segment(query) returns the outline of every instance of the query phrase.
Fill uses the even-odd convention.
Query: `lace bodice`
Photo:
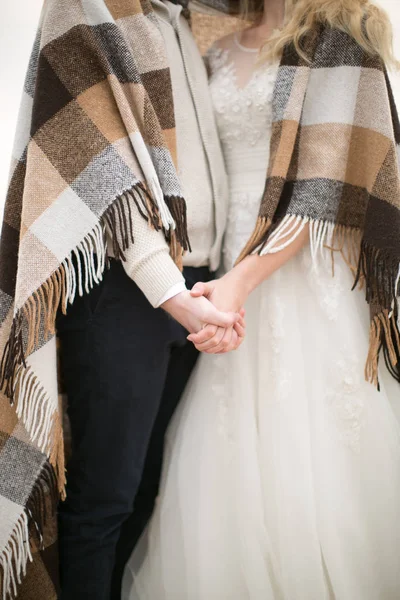
[[[265,182],[269,156],[269,146],[272,122],[272,95],[277,72],[277,65],[265,64],[257,66],[257,51],[242,47],[236,37],[232,37],[227,47],[222,48],[215,44],[209,51],[207,57],[211,75],[210,82],[210,89],[228,174],[230,190],[230,202],[224,248],[224,269],[230,269],[252,232],[256,219]]]

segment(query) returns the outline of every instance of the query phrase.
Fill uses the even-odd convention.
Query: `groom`
[[[76,300],[66,316],[59,315],[57,329],[61,344],[62,372],[68,398],[68,410],[71,427],[72,453],[67,466],[67,501],[60,506],[59,521],[62,600],[120,600],[123,569],[152,511],[159,484],[165,431],[197,359],[197,350],[186,340],[187,332],[198,332],[206,322],[224,328],[232,327],[238,317],[220,312],[204,298],[193,298],[187,290],[199,281],[207,281],[218,267],[226,218],[227,183],[209,95],[206,72],[181,5],[162,0],[152,0],[152,6],[162,32],[171,74],[176,121],[178,166],[188,212],[188,228],[192,251],[184,257],[183,275],[169,256],[169,249],[162,233],[151,229],[139,214],[134,220],[134,244],[126,251],[123,263],[112,260],[103,282],[88,295]],[[225,350],[236,349],[240,339],[233,328],[232,340]]]

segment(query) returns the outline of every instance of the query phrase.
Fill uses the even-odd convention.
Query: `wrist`
[[[168,313],[172,314],[176,311],[181,309],[185,304],[185,300],[188,293],[187,289],[175,295],[160,305],[160,307]]]
[[[257,287],[260,283],[260,267],[259,263],[260,257],[257,255],[250,255],[244,259],[234,268],[232,272],[236,271],[235,276],[237,281],[247,298]]]
[[[243,299],[245,301],[250,294],[254,289],[255,286],[252,279],[247,272],[246,266],[240,263],[236,266],[224,276],[234,288],[234,289],[239,290],[240,295]]]
[[[157,308],[161,306],[170,299],[171,299],[176,296],[180,293],[187,290],[186,285],[184,281],[180,281],[169,288],[157,304],[156,307]]]

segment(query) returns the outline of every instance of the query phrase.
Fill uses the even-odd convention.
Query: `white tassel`
[[[19,567],[21,558],[21,554],[18,550],[18,541],[16,542],[14,538],[11,538],[9,542],[10,546],[10,553],[12,558],[13,556],[16,563],[15,573],[18,585],[19,584],[21,583],[19,571]],[[18,539],[18,526],[15,533],[15,534]],[[14,593],[16,593],[16,588],[14,588]]]
[[[19,384],[19,390],[16,402],[16,413],[18,417],[24,425],[32,441],[37,443],[39,449],[49,457],[52,441],[50,437],[52,423],[54,414],[57,410],[49,395],[43,389],[38,378],[35,382],[35,376],[30,366],[20,369],[16,378]],[[16,382],[15,389],[18,386]]]
[[[26,388],[28,384],[29,378],[25,369],[21,366],[17,373],[17,376],[15,380],[14,393],[14,399],[15,397],[15,392],[17,387],[17,383],[21,382],[18,395],[18,399],[16,409],[16,413],[18,418],[22,418],[23,413],[26,400]]]
[[[308,218],[303,218],[299,216],[291,215],[287,215],[270,237],[266,245],[262,250],[261,255],[277,253],[289,246],[298,236],[304,228],[308,222]],[[286,240],[283,243],[279,244],[282,240]],[[288,240],[288,236],[291,236]]]
[[[65,292],[64,290],[65,296],[65,303],[67,306],[68,302],[68,299],[70,295],[70,277],[67,260],[64,260],[62,263],[65,275]]]
[[[97,256],[101,258],[98,262],[97,276],[100,282],[102,279],[105,268],[105,264],[107,251],[107,247],[105,239],[106,238],[105,225],[103,224],[99,224],[98,228],[95,229],[96,240],[95,249]]]
[[[276,253],[281,251],[293,243],[307,225],[309,225],[309,234],[310,252],[314,269],[318,269],[318,264],[327,256],[324,251],[326,246],[332,247],[335,229],[335,223],[328,222],[323,220],[316,220],[294,215],[286,215],[279,225],[270,236],[266,244],[260,254],[263,255]],[[400,269],[396,286],[397,288],[400,283]]]
[[[18,589],[16,585],[21,583],[22,577],[26,575],[26,570],[28,561],[33,562],[30,546],[28,520],[25,510],[20,516],[11,535],[8,545],[3,550],[0,555],[0,565],[3,573],[2,590],[2,599],[6,600],[10,598],[16,597]]]
[[[76,259],[76,266],[74,270],[74,273],[76,277],[78,284],[78,294],[81,298],[83,296],[82,275],[82,268],[81,255],[78,249],[76,247],[73,251],[74,254]]]
[[[86,293],[89,293],[89,269],[88,254],[87,249],[85,244],[85,240],[82,243],[78,245],[78,249],[80,253],[81,259],[83,259],[84,267],[83,272],[84,278],[84,282],[83,286]],[[82,294],[83,296],[83,292],[82,290]]]
[[[399,269],[396,279],[394,290],[394,294],[396,298],[399,296],[399,292],[400,274],[400,266]]]
[[[41,392],[43,393],[39,396],[38,406],[37,425],[35,433],[33,435],[32,440],[34,443],[37,439],[38,440],[38,444],[40,447],[40,441],[39,432],[43,431],[44,421],[45,415],[45,411],[43,406],[45,397],[45,392]]]
[[[5,561],[5,557],[4,552],[0,557],[1,571],[2,569],[3,575],[3,591],[2,598],[3,600],[7,600],[8,588],[9,588],[8,577],[8,568],[6,568]]]
[[[97,277],[97,268],[95,264],[95,239],[94,234],[91,234],[88,239],[89,255],[89,277],[90,277],[89,281],[90,289],[94,288],[94,284],[100,283]]]
[[[396,279],[394,289],[394,296],[391,307],[391,310],[389,314],[390,319],[393,315],[394,309],[397,302],[397,307],[399,316],[397,325],[400,329],[400,299],[399,294],[400,272],[400,266],[399,269]]]
[[[323,253],[324,243],[323,244],[324,236],[326,233],[326,222],[320,220],[320,224],[318,230],[318,234],[316,242],[316,246],[317,252],[315,259],[316,257],[316,264],[318,257],[318,252],[322,258]]]
[[[318,263],[318,253],[322,254],[323,250],[323,246],[324,234],[326,235],[325,222],[320,220],[311,220],[310,223],[310,249],[312,260],[313,267],[316,271]]]
[[[72,304],[75,298],[76,290],[76,279],[74,266],[69,255],[65,260],[65,269],[68,281],[68,292],[66,295],[66,304]]]
[[[335,223],[330,223],[329,221],[328,228],[327,237],[326,241],[326,245],[330,247],[331,249],[333,246],[333,240],[335,228]]]
[[[13,554],[12,550],[15,549],[14,542],[12,538],[10,541],[11,542],[9,546],[6,550],[7,556],[7,561],[9,569],[11,584],[11,588],[14,595],[14,597],[17,593],[17,588],[14,571],[16,571],[16,568],[14,569],[12,564]]]
[[[92,288],[102,280],[105,267],[106,253],[106,248],[105,231],[103,225],[99,223],[87,236],[64,260],[62,264],[64,268],[66,276],[66,285],[65,296],[66,304],[73,304],[76,294],[83,296],[84,292],[89,293]]]
[[[277,241],[288,235],[293,229],[296,225],[296,221],[297,217],[293,215],[289,215],[284,218],[280,224],[276,229],[271,235],[268,241],[269,246],[270,241],[272,245]],[[294,221],[295,223],[289,231],[288,230]]]
[[[31,400],[25,404],[27,404],[26,417],[25,415],[26,422],[25,420],[27,430],[32,431],[33,429],[33,421],[36,415],[35,412],[38,396],[39,386],[40,384],[38,379],[35,383],[34,378],[32,378],[31,387],[33,388],[29,394]]]

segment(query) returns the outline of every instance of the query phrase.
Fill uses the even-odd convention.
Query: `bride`
[[[246,304],[247,336],[237,353],[223,354],[225,332],[208,327],[189,338],[204,351],[168,433],[162,486],[154,517],[126,569],[123,599],[136,600],[397,600],[400,596],[400,432],[396,412],[400,401],[398,379],[399,338],[396,324],[400,229],[400,184],[394,146],[400,142],[400,129],[382,63],[390,60],[389,27],[381,12],[366,0],[266,0],[263,15],[252,27],[219,40],[208,53],[210,88],[230,182],[230,208],[224,251],[225,276],[210,284],[198,285],[193,294],[206,294],[221,309],[235,310]]]

